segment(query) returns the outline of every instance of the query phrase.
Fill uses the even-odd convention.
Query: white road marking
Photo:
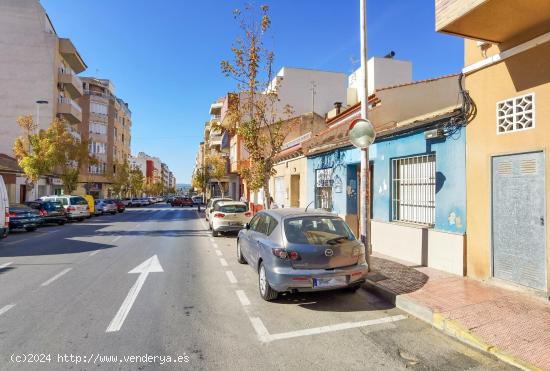
[[[220,264],[225,267],[229,265],[228,264],[227,261],[223,258],[220,258]]]
[[[139,276],[134,285],[133,285],[118,311],[106,330],[106,332],[114,332],[119,331],[134,303],[149,273],[158,272],[164,272],[164,271],[158,259],[157,255],[154,255],[127,273],[132,274],[139,274]]]
[[[217,256],[222,256],[223,254],[221,251],[216,249],[215,252]]]
[[[235,291],[241,303],[241,305],[245,306],[249,306],[250,304],[250,302],[248,298],[243,290],[237,290]]]
[[[98,254],[100,250],[96,250],[92,252],[88,255],[91,256],[93,256],[97,254],[97,252]]]
[[[212,244],[214,248],[218,248],[219,247],[217,243],[215,242],[212,243]]]
[[[230,283],[235,284],[238,282],[232,271],[227,271],[225,272],[230,282]]]
[[[215,243],[215,240],[211,237],[210,236],[210,241],[213,243]]]
[[[258,338],[261,342],[268,342],[269,334],[269,333],[263,322],[260,318],[256,317],[249,317],[250,320],[257,334]]]
[[[114,238],[111,242],[115,242],[119,240],[122,236],[118,236]]]
[[[41,286],[46,286],[50,284],[61,277],[67,273],[72,270],[72,268],[68,268],[60,272],[54,276],[43,283],[42,282]]]
[[[15,306],[15,304],[10,304],[5,306],[1,308],[0,309],[0,315],[4,314],[5,313]]]
[[[12,262],[9,262],[5,263],[1,265],[0,264],[0,269],[3,269],[7,267],[12,264],[14,263]]]
[[[356,328],[396,322],[408,318],[403,315],[395,315],[397,316],[392,316],[357,322],[349,322],[319,327],[276,334],[270,334],[260,318],[256,317],[249,317],[260,341],[263,342],[268,342],[305,336],[316,335],[331,332],[339,331]]]

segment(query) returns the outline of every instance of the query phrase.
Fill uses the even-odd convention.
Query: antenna
[[[306,213],[307,211],[309,207],[309,205],[310,207],[312,203],[313,205],[314,201],[311,202],[306,206],[305,211]]]

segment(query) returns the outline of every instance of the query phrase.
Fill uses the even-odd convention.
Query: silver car
[[[302,209],[284,208],[260,211],[239,233],[237,241],[237,258],[240,263],[247,263],[258,273],[260,295],[266,301],[275,300],[280,292],[298,292],[332,290],[345,288],[355,291],[365,282],[368,268],[365,258],[365,249],[363,244],[357,241],[347,224],[338,216],[322,211],[311,211],[307,212]]]

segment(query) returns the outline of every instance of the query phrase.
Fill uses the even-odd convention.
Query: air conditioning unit
[[[443,138],[445,137],[443,129],[437,128],[439,129],[434,129],[426,131],[424,134],[426,140]]]

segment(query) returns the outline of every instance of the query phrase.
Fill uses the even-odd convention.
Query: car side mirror
[[[250,224],[248,223],[245,224],[245,229],[248,230],[250,229]]]

